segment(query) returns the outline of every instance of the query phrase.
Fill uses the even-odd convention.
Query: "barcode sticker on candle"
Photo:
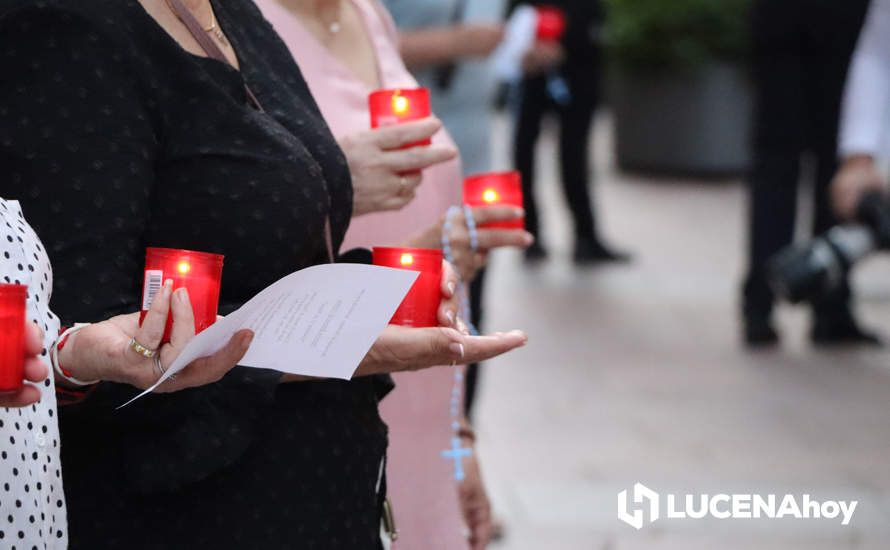
[[[160,290],[163,282],[163,270],[145,270],[144,290],[143,295],[142,310],[146,311],[150,309],[153,299]]]

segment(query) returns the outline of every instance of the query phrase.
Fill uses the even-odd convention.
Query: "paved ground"
[[[638,254],[633,266],[579,270],[570,266],[568,228],[551,161],[541,167],[547,240],[553,259],[537,269],[524,268],[517,253],[503,252],[494,257],[489,287],[489,329],[525,328],[532,338],[528,347],[488,366],[478,409],[480,448],[493,499],[510,532],[497,549],[798,549],[889,548],[890,540],[890,352],[855,349],[826,353],[807,345],[807,311],[785,308],[779,313],[785,344],[774,352],[749,353],[737,344],[736,291],[741,269],[743,194],[739,182],[657,181],[618,174],[610,166],[607,121],[601,119],[597,132],[597,192],[607,234]],[[662,520],[638,532],[616,520],[616,494],[638,481],[662,492],[808,493],[819,499],[857,499],[861,502],[850,527],[841,527],[838,521]],[[890,336],[890,261],[876,258],[859,271],[856,281],[864,318]],[[542,143],[542,156],[552,157],[552,141]]]

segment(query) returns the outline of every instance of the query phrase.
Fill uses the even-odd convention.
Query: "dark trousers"
[[[576,238],[595,239],[596,233],[588,184],[589,180],[589,132],[597,100],[595,83],[589,83],[579,78],[567,78],[572,97],[566,106],[555,104],[548,93],[546,77],[523,79],[519,93],[519,101],[514,138],[514,166],[522,174],[526,228],[537,238],[539,230],[538,212],[534,194],[535,146],[539,136],[543,117],[548,111],[555,111],[558,116],[560,126],[559,143],[561,175],[564,193],[573,217]]]
[[[867,0],[756,0],[752,9],[753,65],[756,99],[752,170],[749,180],[749,265],[743,291],[743,309],[746,316],[770,316],[775,299],[764,274],[765,263],[778,251],[792,242],[797,212],[797,194],[802,158],[808,158],[813,169],[814,213],[813,233],[821,233],[836,223],[831,210],[828,189],[837,167],[837,140],[839,113],[848,66],[864,16]],[[817,314],[846,313],[850,287],[845,283],[836,294],[815,305]]]

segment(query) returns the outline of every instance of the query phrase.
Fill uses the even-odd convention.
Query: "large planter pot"
[[[695,70],[668,72],[632,72],[619,69],[613,73],[611,100],[614,114],[615,148],[620,169],[667,175],[687,175],[717,177],[742,174],[747,170],[749,163],[749,140],[752,106],[750,87],[744,71],[738,67],[726,64],[712,64]]]

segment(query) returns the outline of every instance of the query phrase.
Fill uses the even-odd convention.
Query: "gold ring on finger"
[[[157,351],[149,348],[140,343],[133,337],[128,344],[129,348],[146,358],[151,358],[156,357]]]

